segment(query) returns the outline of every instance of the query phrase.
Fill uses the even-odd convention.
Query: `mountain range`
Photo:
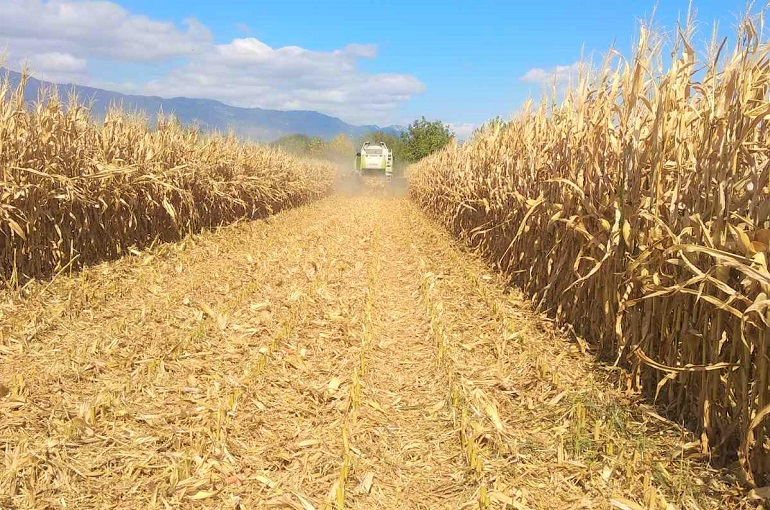
[[[215,100],[180,97],[168,98],[153,96],[132,95],[69,83],[61,85],[29,77],[24,90],[25,100],[31,102],[37,100],[41,90],[55,88],[64,99],[74,92],[82,101],[92,103],[92,115],[97,119],[103,119],[111,104],[121,105],[125,110],[145,112],[151,118],[159,111],[175,114],[183,124],[197,123],[204,129],[223,131],[232,130],[240,137],[258,141],[272,141],[287,134],[300,134],[327,139],[342,134],[356,138],[373,131],[382,131],[392,134],[399,134],[404,128],[399,126],[353,125],[334,117],[313,111],[285,111],[231,106]],[[22,75],[14,71],[2,69],[8,76],[12,87],[18,86],[22,79]]]

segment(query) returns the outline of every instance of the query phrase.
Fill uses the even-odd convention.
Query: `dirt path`
[[[370,196],[332,198],[254,223],[233,226],[33,286],[23,301],[6,295],[0,306],[0,447],[5,455],[0,468],[0,508],[410,508],[517,508],[750,508],[728,475],[707,469],[690,437],[616,389],[577,344],[560,333],[473,256],[462,251],[406,200]]]

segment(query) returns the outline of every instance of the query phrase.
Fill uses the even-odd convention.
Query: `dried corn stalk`
[[[55,93],[44,94],[34,106],[26,105],[23,96],[24,81],[14,90],[6,77],[0,79],[0,284],[15,284],[33,277],[48,276],[65,269],[117,257],[136,247],[140,249],[158,241],[176,240],[187,234],[241,220],[257,218],[322,196],[330,192],[334,171],[331,164],[300,159],[266,146],[242,142],[231,135],[204,135],[199,130],[183,128],[174,118],[160,117],[154,128],[143,118],[112,108],[102,126],[90,119],[88,109],[72,99],[66,107]]]
[[[555,92],[537,105],[528,102],[522,113],[509,122],[491,121],[463,146],[454,145],[414,165],[409,171],[412,198],[456,235],[480,251],[534,298],[535,303],[572,325],[579,336],[593,339],[603,356],[628,364],[637,383],[676,417],[701,429],[704,449],[725,462],[738,453],[750,478],[770,481],[770,420],[763,419],[770,409],[770,251],[770,120],[768,43],[760,38],[762,19],[747,19],[740,25],[733,50],[715,44],[706,61],[697,61],[688,26],[679,31],[670,65],[664,68],[661,44],[643,28],[634,58],[628,62],[613,54],[597,71],[584,66],[577,83],[559,103]]]

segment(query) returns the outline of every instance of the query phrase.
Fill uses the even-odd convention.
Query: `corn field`
[[[67,104],[54,94],[47,94],[31,107],[23,99],[23,85],[13,90],[6,78],[0,84],[0,277],[5,285],[15,285],[35,277],[45,277],[68,269],[116,257],[157,242],[176,240],[187,234],[245,219],[258,218],[327,194],[331,189],[334,170],[328,163],[301,160],[276,149],[240,141],[233,136],[203,134],[199,130],[184,128],[173,117],[161,117],[153,128],[144,117],[113,108],[101,126],[89,118],[89,109],[72,98]]]
[[[634,382],[672,417],[700,431],[700,449],[719,465],[738,460],[752,485],[770,482],[770,274],[767,267],[770,242],[770,61],[760,19],[742,21],[733,46],[718,41],[702,59],[694,51],[693,30],[684,26],[671,44],[642,27],[633,59],[627,61],[614,52],[596,69],[584,65],[575,83],[562,97],[555,90],[538,104],[530,102],[511,122],[490,122],[464,145],[455,144],[413,166],[409,171],[412,198],[460,239],[483,253],[541,308],[553,314],[581,339],[591,340],[601,356],[629,368]]]
[[[757,503],[729,470],[716,470],[689,446],[696,437],[676,424],[650,415],[651,407],[631,401],[562,333],[477,256],[458,250],[450,235],[405,198],[385,196],[373,189],[371,194],[329,197],[276,214],[270,221],[244,221],[83,269],[76,274],[28,284],[24,292],[0,291],[0,507],[22,509],[61,507],[84,509],[223,508],[274,508],[314,510],[431,509],[756,510]]]

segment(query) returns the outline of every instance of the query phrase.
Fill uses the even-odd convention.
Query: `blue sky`
[[[509,117],[530,94],[537,96],[557,66],[571,66],[584,55],[602,55],[613,43],[622,52],[629,55],[641,19],[649,19],[655,5],[654,1],[609,0],[555,1],[354,1],[236,1],[222,2],[167,0],[161,1],[125,0],[102,2],[55,0],[0,0],[0,45],[6,45],[10,67],[26,58],[39,76],[60,81],[77,81],[127,92],[210,97],[235,105],[287,109],[316,109],[355,123],[403,124],[422,115],[450,123],[462,130],[496,116]],[[700,0],[693,3],[701,30],[696,40],[706,42],[716,20],[724,33],[729,33],[746,4],[741,0]],[[688,0],[658,0],[655,19],[658,25],[671,29],[688,10]]]

